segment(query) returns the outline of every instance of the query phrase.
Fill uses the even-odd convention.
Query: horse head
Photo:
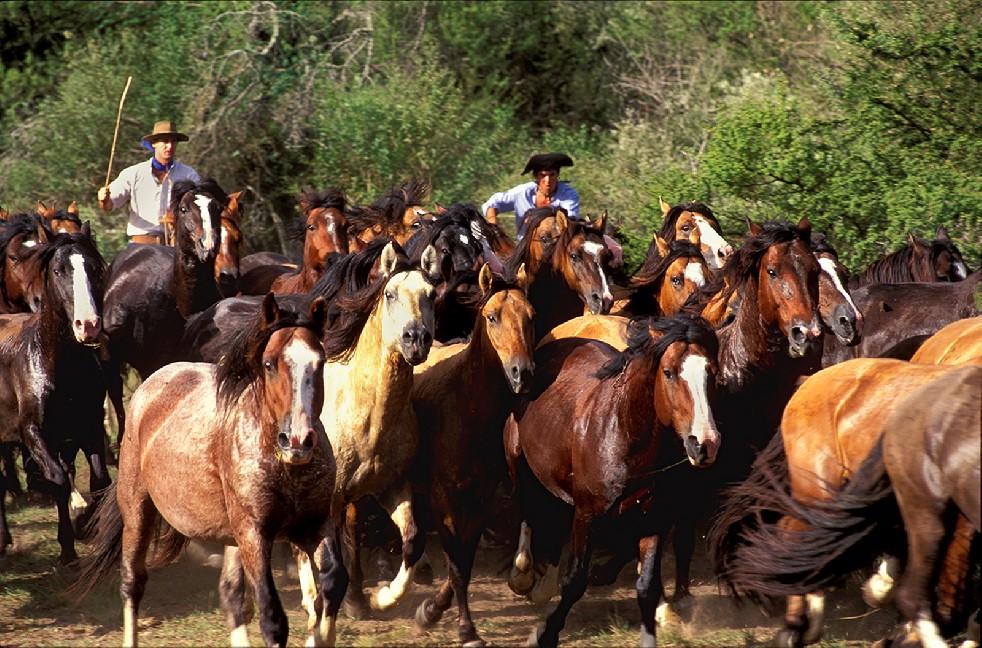
[[[170,211],[175,217],[175,247],[182,256],[194,258],[200,263],[214,263],[220,244],[221,214],[229,200],[226,194],[213,180],[207,179],[196,185],[190,181],[180,181],[174,185]]]
[[[676,240],[669,243],[655,233],[653,241],[658,250],[659,255],[646,258],[645,265],[629,280],[633,292],[626,310],[640,314],[659,314],[667,316],[678,313],[689,297],[705,284],[710,276],[710,270],[699,248],[687,240]],[[644,293],[648,293],[647,299],[654,298],[657,304],[640,304]]]
[[[733,247],[724,239],[719,222],[709,207],[701,203],[693,201],[672,207],[659,196],[660,205],[663,215],[663,224],[658,234],[666,241],[686,240],[699,247],[706,262],[714,273],[721,269],[729,256],[733,254]]]
[[[507,282],[494,276],[489,265],[485,264],[480,270],[478,280],[481,293],[481,304],[478,321],[479,330],[483,332],[500,361],[504,375],[513,393],[519,394],[528,388],[534,369],[533,355],[535,344],[533,321],[534,313],[526,295],[527,277],[523,265],[519,269],[513,282]]]
[[[0,267],[0,289],[6,307],[16,310],[36,311],[40,304],[44,281],[44,276],[38,255],[34,254],[40,244],[47,242],[50,234],[35,214],[20,213],[7,218],[0,229],[0,251],[3,257]]]
[[[345,254],[349,253],[348,228],[349,224],[345,215],[346,199],[341,189],[330,189],[322,192],[303,192],[300,199],[300,205],[304,214],[302,238],[304,245],[304,262],[323,268],[324,262],[328,255],[335,252]]]
[[[215,280],[223,296],[232,296],[237,292],[240,269],[241,254],[244,242],[242,231],[240,225],[242,215],[240,201],[245,190],[228,195],[228,204],[222,209],[220,224],[220,243],[215,262]]]
[[[384,282],[381,299],[378,306],[381,310],[382,324],[382,346],[386,349],[397,349],[410,365],[418,364],[426,359],[433,340],[435,329],[434,302],[436,294],[435,283],[439,281],[440,269],[438,254],[433,246],[428,246],[422,253],[418,267],[400,269],[400,251],[395,250],[396,243],[392,242],[387,245],[380,258],[380,269]]]
[[[935,234],[935,239],[929,242],[930,252],[928,256],[929,270],[935,281],[957,281],[964,280],[969,274],[968,268],[960,252],[950,237],[944,225],[939,225]],[[909,238],[913,238],[909,233]]]
[[[45,282],[42,300],[43,305],[68,319],[75,339],[82,344],[95,345],[102,331],[102,309],[105,279],[105,264],[91,237],[88,222],[84,222],[78,234],[58,234],[37,249],[44,265]]]
[[[819,311],[826,328],[835,335],[841,344],[852,347],[861,340],[864,320],[861,312],[848,291],[849,271],[839,262],[837,253],[828,243],[824,235],[812,233],[811,246],[820,268],[819,281]]]

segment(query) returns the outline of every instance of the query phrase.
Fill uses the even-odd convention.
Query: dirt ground
[[[63,590],[76,571],[54,568],[57,546],[54,535],[55,514],[52,507],[14,503],[9,517],[16,544],[0,560],[0,646],[74,645],[99,646],[122,644],[122,615],[117,582],[81,601],[67,599]],[[219,568],[207,565],[207,548],[192,546],[178,563],[151,573],[141,611],[140,640],[145,646],[228,645],[227,627],[219,606],[217,587]],[[780,619],[766,617],[754,606],[737,607],[718,587],[704,559],[694,561],[694,604],[684,618],[659,629],[660,646],[742,646],[767,645]],[[479,632],[490,646],[523,646],[533,628],[543,620],[550,606],[535,606],[510,591],[505,581],[512,548],[496,543],[482,545],[470,590],[471,609]],[[425,634],[417,630],[412,620],[417,605],[433,592],[447,573],[434,536],[426,548],[437,578],[432,586],[417,585],[398,608],[369,620],[351,620],[342,615],[338,622],[339,646],[432,646],[457,644],[455,604],[434,629]],[[585,597],[574,606],[560,640],[570,646],[610,646],[637,645],[639,616],[635,597],[632,567],[628,566],[613,586],[589,588]],[[859,599],[857,577],[829,597],[825,646],[864,646],[897,631],[897,615],[893,610],[869,610]],[[302,645],[306,635],[298,585],[288,574],[286,553],[278,550],[274,557],[276,584],[290,621],[290,645]],[[377,585],[375,560],[365,560],[368,590]],[[671,591],[675,565],[669,552],[664,565],[666,587]],[[249,626],[252,642],[262,643],[256,620]],[[87,548],[79,543],[80,554]]]

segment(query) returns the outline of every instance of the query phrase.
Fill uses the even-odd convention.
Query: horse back
[[[910,360],[913,362],[939,364],[961,364],[970,362],[976,364],[982,364],[982,316],[955,321],[946,326],[925,341]]]

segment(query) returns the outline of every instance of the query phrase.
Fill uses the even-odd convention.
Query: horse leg
[[[104,364],[104,373],[106,381],[107,395],[114,411],[117,423],[116,454],[122,442],[125,430],[125,411],[123,403],[123,385],[124,385],[122,373],[123,367],[111,362]]]
[[[399,529],[402,540],[402,563],[394,580],[373,593],[371,601],[372,607],[378,610],[386,610],[398,602],[412,588],[415,566],[425,550],[425,535],[418,531],[412,509],[412,493],[408,482],[399,486],[387,497],[379,500]]]
[[[896,598],[897,607],[913,626],[924,648],[944,648],[946,644],[933,618],[929,595],[932,585],[931,581],[941,544],[945,534],[944,526],[938,511],[933,508],[930,502],[922,503],[905,496],[899,484],[894,483],[895,491],[901,510],[908,537],[908,559],[897,589]]]
[[[137,643],[139,605],[143,597],[148,576],[146,561],[147,555],[153,536],[153,529],[158,514],[145,490],[130,493],[121,488],[117,493],[123,524],[120,574],[121,574],[120,592],[123,603],[124,629],[124,637],[123,642],[125,647],[135,647]]]
[[[894,592],[899,567],[897,558],[890,556],[881,559],[876,573],[863,584],[862,591],[863,600],[868,606],[876,608],[884,607],[891,602]]]
[[[258,529],[249,528],[236,534],[239,559],[246,578],[252,586],[255,595],[259,616],[260,631],[266,646],[285,646],[288,638],[288,620],[276,591],[271,568],[271,557],[272,541],[262,536]]]
[[[527,521],[523,519],[521,523],[521,528],[516,552],[508,579],[508,585],[513,592],[519,595],[525,595],[533,589],[535,583],[534,574],[532,570],[533,558],[531,551],[532,530]]]
[[[14,455],[14,445],[10,443],[0,443],[0,460],[2,460],[3,470],[3,486],[5,490],[15,496],[19,496],[23,494],[18,476],[18,472]]]
[[[966,610],[963,610],[968,592],[971,559],[970,555],[975,531],[965,516],[959,512],[956,518],[951,539],[947,546],[942,562],[937,589],[938,598],[936,608],[939,624],[947,634],[956,632],[962,625]]]
[[[225,550],[219,585],[220,602],[228,624],[231,629],[230,638],[230,644],[234,647],[249,646],[247,628],[251,615],[251,610],[248,604],[248,593],[242,564],[239,555],[238,547],[228,546]]]
[[[640,566],[640,571],[636,587],[638,604],[641,612],[641,639],[640,643],[643,648],[654,648],[657,644],[657,611],[664,601],[664,590],[661,572],[661,564],[663,549],[663,539],[661,535],[653,535],[641,539],[639,544]]]
[[[12,546],[13,542],[6,519],[6,511],[5,498],[7,489],[5,484],[0,483],[0,556],[5,555],[7,546]]]
[[[316,627],[316,633],[309,638],[306,645],[317,645],[334,646],[336,642],[336,626],[337,616],[348,586],[349,579],[341,558],[341,554],[333,528],[330,533],[326,533],[317,547],[310,555],[312,561],[317,565],[321,595],[323,604]]]
[[[486,644],[478,635],[471,616],[468,599],[468,590],[473,568],[474,561],[481,534],[482,524],[475,528],[471,525],[461,533],[455,533],[442,524],[439,531],[448,567],[448,579],[435,598],[424,601],[417,610],[416,617],[417,625],[423,628],[432,627],[449,607],[455,595],[458,603],[458,634],[461,644],[466,648],[481,648]],[[459,528],[458,524],[459,520],[455,520],[454,529]]]
[[[539,625],[529,637],[528,645],[551,648],[557,646],[560,632],[563,628],[572,605],[581,598],[586,591],[590,558],[592,551],[592,519],[578,510],[574,514],[570,559],[563,580],[560,599],[553,611],[547,617],[545,623]]]
[[[372,614],[371,608],[364,594],[364,578],[361,564],[360,547],[357,526],[357,506],[353,503],[347,505],[344,511],[345,515],[341,526],[342,534],[343,563],[347,566],[350,581],[344,601],[344,607],[346,615],[354,619],[360,619],[371,618]]]

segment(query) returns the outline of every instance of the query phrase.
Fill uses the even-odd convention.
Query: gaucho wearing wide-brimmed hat
[[[490,223],[497,223],[498,212],[515,211],[515,230],[519,240],[524,236],[525,214],[528,210],[537,207],[551,206],[563,208],[570,218],[579,218],[579,196],[576,190],[568,184],[559,180],[559,169],[573,166],[573,161],[567,154],[555,152],[532,155],[522,173],[531,173],[533,180],[519,185],[506,191],[493,194],[482,206],[482,212]]]

